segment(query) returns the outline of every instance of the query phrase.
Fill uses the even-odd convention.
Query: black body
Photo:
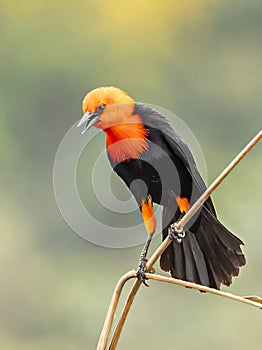
[[[151,195],[153,202],[163,205],[163,240],[167,235],[169,226],[180,218],[181,213],[176,202],[176,196],[187,197],[192,205],[206,189],[205,185],[197,169],[192,155],[188,147],[175,132],[163,116],[150,108],[141,104],[135,104],[134,114],[140,115],[144,124],[149,132],[146,138],[149,140],[148,149],[143,152],[138,159],[131,159],[127,162],[115,163],[109,158],[113,168],[131,190],[139,206],[147,195]],[[186,235],[180,244],[174,240],[161,257],[160,265],[163,270],[169,271],[173,277],[201,284],[219,289],[221,284],[230,285],[233,277],[238,275],[240,266],[245,265],[245,257],[241,250],[240,245],[244,243],[224,227],[217,217],[211,198],[209,198],[204,204],[201,210],[194,216],[186,227]],[[141,181],[133,181],[140,178],[148,187],[145,192],[145,186],[141,185]]]

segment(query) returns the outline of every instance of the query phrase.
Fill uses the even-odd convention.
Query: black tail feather
[[[197,269],[199,278],[199,282],[200,284],[208,286],[209,284],[209,277],[208,273],[204,256],[196,239],[196,236],[191,232],[189,230],[187,234],[189,238],[189,249],[191,250]],[[183,246],[183,247],[185,251],[185,246]]]
[[[241,249],[242,241],[223,226],[219,221],[207,208],[203,207],[197,224],[187,231],[185,236],[180,244],[174,241],[161,256],[160,265],[163,270],[170,271],[173,277],[197,283],[219,289],[221,284],[228,286],[232,283],[232,277],[237,276],[240,268],[247,262]],[[163,232],[163,239],[167,234],[166,228]]]
[[[199,275],[198,272],[195,259],[194,257],[190,243],[190,235],[189,237],[190,232],[188,230],[187,235],[187,239],[184,240],[182,245],[184,253],[185,259],[185,263],[186,279],[187,281],[192,282],[200,283]]]
[[[172,246],[174,253],[174,267],[171,271],[172,278],[173,277],[175,277],[179,279],[186,279],[186,274],[185,257],[184,252],[182,246],[175,241],[172,242]]]

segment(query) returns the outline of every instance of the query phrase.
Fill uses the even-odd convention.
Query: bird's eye
[[[105,108],[105,104],[101,104],[97,109],[98,111],[102,112]]]

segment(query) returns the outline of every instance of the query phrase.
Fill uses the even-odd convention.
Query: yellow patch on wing
[[[189,210],[190,206],[190,204],[188,200],[188,198],[184,197],[182,197],[176,196],[176,201],[180,210],[181,213],[185,213]]]

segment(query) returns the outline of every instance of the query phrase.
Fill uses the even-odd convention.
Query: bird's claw
[[[146,282],[147,279],[145,275],[146,269],[146,265],[147,259],[143,258],[145,259],[141,259],[136,273],[136,277],[146,286],[149,287],[149,286]]]
[[[181,244],[182,240],[185,236],[185,231],[182,229],[178,229],[177,227],[177,223],[174,223],[170,225],[168,229],[168,237],[173,240],[174,238],[177,243]]]

